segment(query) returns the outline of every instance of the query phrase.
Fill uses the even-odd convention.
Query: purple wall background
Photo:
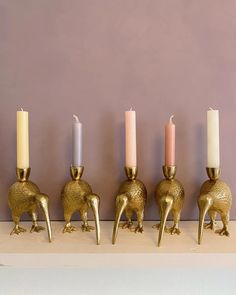
[[[182,219],[196,219],[198,215],[196,201],[201,183],[206,177],[206,111],[209,106],[220,109],[222,178],[230,184],[233,194],[236,190],[235,172],[236,130],[235,124],[236,100],[236,2],[219,0],[179,1],[162,0],[144,1],[133,0],[121,1],[77,1],[60,1],[0,0],[0,181],[0,220],[7,220],[11,217],[7,204],[7,192],[9,185],[15,181],[15,113],[21,106],[30,112],[30,161],[32,170],[31,179],[39,185],[42,191],[50,195],[52,220],[62,219],[62,209],[60,201],[60,190],[69,176],[69,168],[71,161],[71,132],[72,114],[76,112],[83,123],[84,133],[84,161],[85,169],[84,178],[92,184],[93,190],[101,196],[101,219],[114,219],[114,199],[120,182],[124,177],[124,111],[132,106],[137,112],[137,126],[139,177],[147,186],[149,199],[146,211],[145,219],[155,219],[159,217],[154,199],[154,191],[156,184],[162,177],[164,124],[171,114],[175,114],[178,176],[183,183],[186,191],[186,198]],[[236,202],[234,202],[231,217],[236,220]]]

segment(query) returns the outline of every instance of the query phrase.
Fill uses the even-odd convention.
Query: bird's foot
[[[179,229],[175,224],[174,226],[169,228],[169,229],[166,231],[172,235],[175,234],[179,235],[181,233]]]
[[[137,233],[139,232],[140,233],[144,232],[143,231],[143,226],[142,225],[138,225],[135,229],[134,232]]]
[[[37,224],[33,224],[31,228],[30,233],[35,232],[39,232],[43,230],[45,230],[45,228],[41,226],[40,226]]]
[[[83,232],[88,231],[86,232],[90,232],[90,231],[95,229],[95,227],[91,226],[90,226],[87,224],[88,225],[82,224],[81,228]]]
[[[224,228],[214,231],[217,233],[222,236],[225,235],[226,236],[230,236],[230,234],[226,227],[222,227]]]
[[[23,228],[18,225],[15,225],[15,226],[10,234],[11,235],[15,234],[19,235],[21,233],[26,232],[26,229]]]
[[[160,223],[158,223],[154,225],[151,227],[158,230],[160,229]],[[167,232],[168,232],[168,229],[165,225],[164,231]]]
[[[72,225],[70,224],[72,223],[68,223],[64,226],[63,233],[67,233],[65,232],[69,233],[73,233],[71,232],[76,231],[76,227]]]
[[[208,223],[204,223],[204,228],[207,229],[215,230],[216,222],[212,222],[212,221]]]
[[[131,232],[134,228],[133,222],[129,221],[119,224],[119,227],[123,229],[126,229],[127,228],[131,230]]]

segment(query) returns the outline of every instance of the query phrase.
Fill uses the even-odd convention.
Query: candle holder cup
[[[203,228],[211,229],[220,235],[224,235],[229,236],[228,225],[230,216],[229,216],[232,203],[232,195],[229,186],[224,182],[219,179],[220,175],[220,168],[211,168],[207,167],[206,169],[209,180],[205,181],[202,186],[200,190],[200,195],[198,199],[199,215],[198,240],[198,244],[201,244],[202,240],[203,232]],[[223,228],[215,231],[216,221],[216,216],[219,212],[223,224]],[[206,214],[207,212],[210,218],[210,223],[204,224]]]
[[[21,215],[25,212],[29,214],[32,219],[33,223],[30,232],[38,232],[45,229],[43,227],[38,225],[37,216],[37,207],[40,207],[44,214],[47,226],[48,236],[49,242],[53,241],[52,240],[52,234],[48,208],[48,203],[49,197],[45,194],[41,193],[37,185],[30,181],[29,180],[30,172],[30,168],[16,168],[17,181],[10,187],[8,195],[8,203],[11,210],[13,220],[15,224],[11,234],[19,234],[27,230],[19,226],[20,220]]]
[[[125,167],[125,172],[128,180],[123,181],[120,186],[116,200],[116,211],[112,239],[112,244],[115,244],[116,242],[118,231],[118,227],[127,228],[136,233],[138,232],[143,233],[143,226],[144,210],[147,198],[147,191],[145,186],[140,180],[136,179],[138,170],[137,167]],[[137,221],[138,223],[136,227],[133,227],[132,216],[134,212],[137,216]],[[123,211],[125,213],[127,220],[124,224],[119,224]]]
[[[160,223],[153,226],[155,228],[159,230],[158,241],[158,247],[160,246],[163,235],[164,229],[167,233],[174,234],[180,234],[179,225],[180,218],[183,205],[184,201],[184,189],[182,185],[179,181],[175,179],[176,171],[176,166],[166,166],[166,164],[163,168],[163,173],[166,179],[161,180],[158,184],[156,190],[156,201],[159,208],[160,216]],[[166,221],[170,212],[172,212],[174,224],[171,228],[167,229],[166,225]]]
[[[99,210],[99,206],[100,200],[99,196],[93,193],[91,188],[89,184],[85,181],[81,179],[85,167],[81,166],[76,167],[71,165],[70,172],[72,180],[66,183],[62,191],[62,200],[64,211],[64,218],[66,223],[63,230],[63,233],[67,232],[70,233],[76,230],[76,227],[71,224],[71,218],[74,212],[77,211],[79,212],[83,223],[82,226],[82,231],[90,231],[95,229],[95,228],[88,224],[88,216],[87,218],[89,208],[91,208],[94,215],[95,223],[96,231],[96,241],[99,246],[100,242],[100,233]]]

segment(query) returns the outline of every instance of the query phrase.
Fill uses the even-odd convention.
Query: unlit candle
[[[125,112],[125,151],[126,159],[125,163],[126,167],[133,167],[137,166],[136,144],[136,112],[132,110],[132,107],[130,110]]]
[[[74,119],[75,119],[72,126],[72,166],[77,167],[82,166],[82,123],[81,123],[76,115],[73,115]]]
[[[175,125],[173,122],[173,117],[175,116],[171,116],[168,123],[165,126],[165,165],[167,166],[171,166],[175,165]]]

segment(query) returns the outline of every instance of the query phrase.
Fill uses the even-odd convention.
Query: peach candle
[[[207,167],[212,168],[219,168],[220,166],[220,157],[219,136],[219,111],[217,110],[213,110],[211,107],[207,112],[207,155],[208,153],[207,162]]]
[[[132,110],[132,107],[130,110],[125,112],[125,152],[126,158],[125,163],[126,167],[133,167],[137,166],[136,146],[136,112]]]
[[[173,122],[173,118],[174,116],[172,115],[169,120],[169,121],[165,126],[165,165],[168,166],[174,166],[175,164],[175,125]]]
[[[27,112],[22,109],[20,110],[22,111],[17,111],[17,168],[29,168],[29,129],[28,116],[28,112]]]

